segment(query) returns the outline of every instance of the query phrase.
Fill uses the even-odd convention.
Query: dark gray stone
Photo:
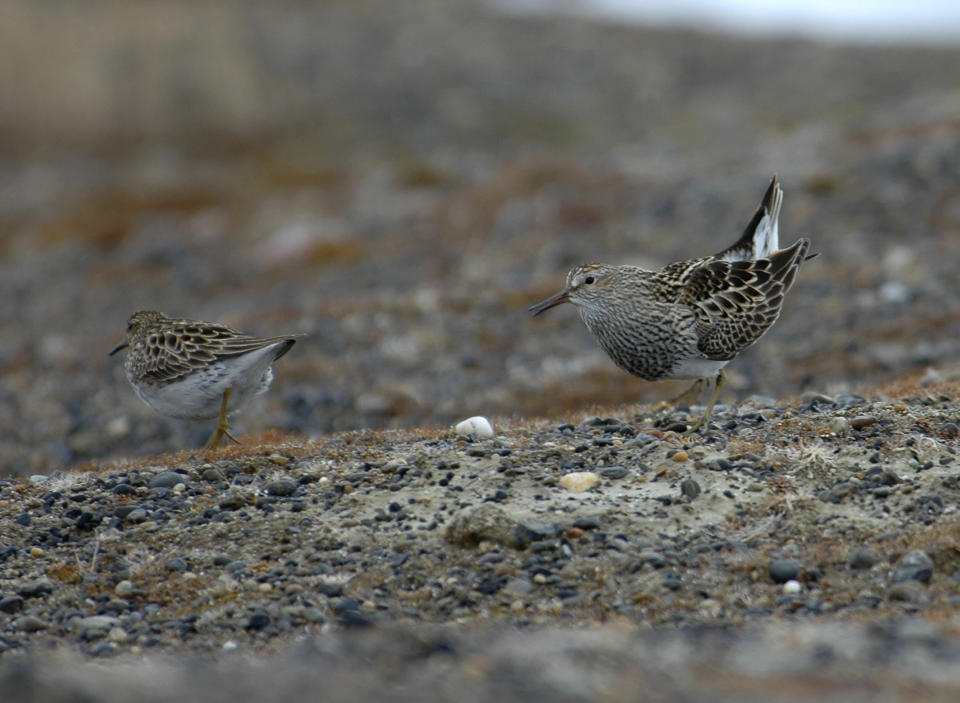
[[[848,564],[852,569],[859,570],[868,569],[875,565],[877,561],[876,557],[869,549],[863,548],[857,548],[848,556]]]
[[[903,556],[898,563],[892,575],[892,581],[896,583],[910,580],[914,580],[923,583],[929,582],[933,573],[934,564],[931,558],[924,552],[920,550],[914,550]]]
[[[266,492],[272,496],[284,497],[292,495],[298,487],[296,482],[292,478],[284,477],[270,482],[266,484]]]
[[[792,559],[778,559],[772,561],[769,566],[769,574],[772,580],[776,583],[784,583],[797,577],[803,569],[802,564],[796,560]]]
[[[167,488],[171,489],[176,485],[180,483],[189,484],[189,478],[184,474],[172,471],[165,471],[155,475],[149,482],[148,488]]]

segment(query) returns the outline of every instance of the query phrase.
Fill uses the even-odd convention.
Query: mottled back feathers
[[[273,361],[284,355],[295,343],[297,335],[262,338],[251,337],[219,324],[188,320],[171,319],[159,312],[145,311],[133,314],[128,324],[128,342],[131,348],[128,358],[131,378],[158,383],[169,382],[185,376],[218,360],[236,356],[278,344]]]

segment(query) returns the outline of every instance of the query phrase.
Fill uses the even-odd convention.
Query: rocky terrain
[[[283,700],[322,687],[327,699],[580,700],[955,700],[960,693],[958,447],[960,416],[960,180],[959,50],[831,46],[785,39],[752,40],[500,13],[487,4],[446,0],[252,3],[141,3],[119,12],[111,0],[72,5],[9,0],[0,29],[0,189],[0,691],[4,700]],[[724,248],[745,225],[774,172],[786,189],[780,241],[809,236],[820,256],[804,267],[774,330],[734,362],[710,432],[684,434],[693,409],[662,403],[683,389],[676,384],[647,384],[623,374],[596,348],[571,308],[530,320],[525,307],[558,290],[569,266],[596,259],[656,266]],[[254,334],[306,333],[277,366],[272,390],[233,421],[243,443],[214,455],[197,451],[211,427],[160,418],[135,397],[110,349],[120,340],[128,314],[142,308],[226,323]],[[452,424],[479,413],[492,418],[494,437],[462,436]]]
[[[806,682],[776,700],[803,700],[816,688],[844,700],[850,689],[898,691],[907,700],[946,700],[960,691],[957,615],[960,597],[958,426],[960,383],[889,387],[872,398],[811,394],[784,406],[760,397],[718,411],[714,429],[701,435],[684,434],[688,412],[649,405],[558,421],[508,422],[489,440],[445,430],[357,431],[310,442],[267,434],[221,453],[167,455],[0,483],[2,584],[0,646],[12,663],[0,670],[0,684],[45,698],[65,681],[92,676],[78,656],[153,661],[178,683],[155,698],[170,701],[187,690],[171,654],[185,652],[237,668],[240,655],[280,657],[285,696],[358,657],[378,662],[373,672],[334,675],[333,698],[347,700],[359,690],[431,691],[466,690],[468,701],[527,689],[536,699],[631,698],[638,685],[665,697],[716,689],[719,700],[767,699],[757,675],[783,685],[795,676]],[[17,654],[49,650],[74,653],[57,682],[21,663]],[[151,688],[124,668],[113,671],[123,696]],[[241,689],[207,682],[224,701]],[[663,653],[658,631],[677,652]],[[670,685],[646,681],[654,673]]]

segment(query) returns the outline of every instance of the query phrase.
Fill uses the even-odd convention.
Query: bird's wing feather
[[[775,252],[769,257],[751,261],[710,260],[690,271],[679,302],[692,307],[698,319],[699,348],[711,359],[731,359],[739,351],[755,342],[778,319],[785,295],[794,282],[799,266],[803,261],[810,242],[802,238],[789,248]]]

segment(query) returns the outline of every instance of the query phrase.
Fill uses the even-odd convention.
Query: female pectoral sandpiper
[[[300,335],[260,338],[250,337],[222,325],[199,321],[172,319],[157,311],[139,311],[129,318],[125,341],[111,351],[110,356],[129,346],[124,365],[127,378],[139,397],[160,414],[179,419],[204,420],[218,418],[217,425],[205,448],[215,450],[224,436],[239,443],[231,433],[227,418],[229,403],[231,412],[267,390],[273,378],[272,364],[289,350]]]
[[[534,316],[567,301],[575,305],[594,339],[620,368],[647,381],[696,379],[688,394],[710,379],[715,377],[715,389],[703,417],[689,429],[693,431],[706,426],[725,379],[723,369],[737,354],[757,341],[779,317],[785,295],[791,287],[801,264],[808,258],[809,240],[800,239],[788,248],[778,249],[778,220],[783,193],[774,176],[760,206],[739,240],[716,255],[675,263],[653,272],[636,267],[595,264],[577,266],[569,272],[563,291],[529,308]]]

